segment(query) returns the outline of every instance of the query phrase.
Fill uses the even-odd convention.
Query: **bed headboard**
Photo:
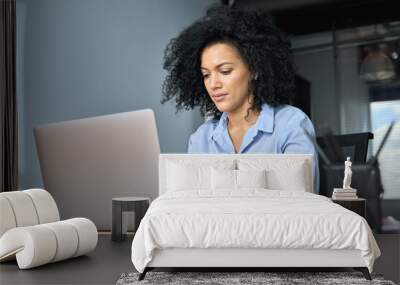
[[[309,192],[313,192],[313,158],[311,154],[160,154],[159,165],[159,195],[165,193],[167,189],[166,188],[169,163],[180,163],[184,161],[189,161],[195,164],[210,165],[217,164],[223,161],[226,163],[231,161],[235,168],[236,169],[250,169],[260,167],[273,170],[275,174],[271,182],[276,186],[282,190],[291,190],[289,189],[284,189],[288,174],[291,173],[292,180],[299,180],[297,181],[289,181],[293,184],[298,182],[305,186],[303,191]]]

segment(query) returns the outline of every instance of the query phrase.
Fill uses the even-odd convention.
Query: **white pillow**
[[[237,180],[237,188],[267,188],[267,171],[264,169],[260,170],[236,170]]]
[[[211,173],[211,188],[214,190],[237,190],[241,188],[266,188],[267,184],[266,177],[266,170],[234,170],[218,169],[212,168]]]
[[[268,181],[268,186],[272,189],[284,190],[297,191],[306,191],[307,187],[307,172],[305,168],[304,164],[297,164],[296,167],[292,168],[290,172],[281,171],[277,169],[272,170],[268,171],[267,177]]]
[[[167,169],[166,173],[167,173],[166,185],[167,191],[203,190],[211,190],[211,168],[220,169],[227,171],[234,169],[236,164],[235,160],[215,159],[217,160],[203,159],[183,159],[181,160],[168,161],[166,165]]]
[[[167,181],[167,189],[173,191],[181,191],[199,189],[210,189],[211,186],[210,169],[209,167],[200,167],[181,165],[183,164],[170,163],[168,171],[169,173]]]
[[[220,169],[212,168],[211,171],[211,188],[214,190],[222,189],[229,190],[235,190],[236,188],[236,170],[224,169]]]
[[[310,164],[303,160],[287,159],[279,159],[239,159],[238,162],[238,168],[241,170],[259,170],[266,169],[267,173],[267,189],[279,190],[302,191],[307,191],[307,189],[311,189],[310,186],[311,181],[310,176]]]

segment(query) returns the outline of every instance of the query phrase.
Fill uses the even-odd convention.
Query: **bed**
[[[366,278],[370,279],[374,261],[379,256],[380,252],[369,226],[364,218],[332,202],[329,198],[313,193],[313,174],[312,155],[303,154],[161,154],[159,161],[159,197],[153,201],[136,232],[132,245],[132,261],[136,269],[141,273],[138,279],[143,279],[147,271],[155,268],[164,267],[234,267],[238,269],[260,267],[351,267],[362,271]]]

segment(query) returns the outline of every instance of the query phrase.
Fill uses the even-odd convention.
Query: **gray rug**
[[[159,285],[168,284],[175,285],[198,284],[229,285],[236,284],[240,285],[253,284],[265,284],[272,285],[280,284],[284,285],[301,284],[326,284],[330,285],[363,284],[396,285],[392,281],[384,280],[382,276],[372,275],[373,281],[366,280],[361,272],[148,272],[144,280],[138,281],[138,273],[134,273],[122,274],[116,284],[117,285],[155,284]]]

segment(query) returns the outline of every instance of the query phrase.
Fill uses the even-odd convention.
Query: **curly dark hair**
[[[250,87],[254,95],[251,109],[260,110],[263,103],[275,106],[283,104],[290,104],[295,89],[295,70],[290,49],[290,43],[281,31],[274,25],[270,16],[264,12],[254,11],[244,11],[231,9],[225,6],[219,6],[208,10],[207,15],[195,22],[180,33],[178,37],[172,39],[165,49],[163,66],[168,72],[163,85],[162,103],[175,99],[177,111],[184,109],[188,110],[198,106],[202,115],[213,116],[216,120],[221,116],[221,112],[217,109],[206,90],[201,72],[201,55],[204,48],[216,43],[227,43],[236,47],[252,74],[257,76],[251,80]]]

